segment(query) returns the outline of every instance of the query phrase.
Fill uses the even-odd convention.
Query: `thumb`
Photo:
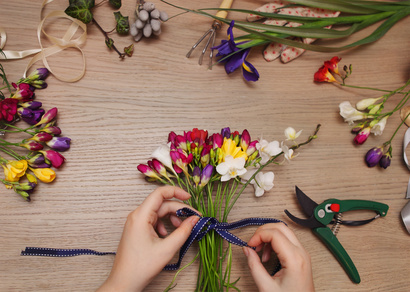
[[[257,286],[259,291],[263,291],[267,289],[267,288],[272,289],[273,280],[263,265],[256,251],[248,247],[244,247],[243,250],[246,256],[247,256],[248,264],[251,274]]]
[[[188,238],[193,228],[197,222],[198,222],[199,218],[198,216],[191,216],[182,222],[180,226],[175,230],[167,237],[164,239],[164,243],[163,246],[167,249],[170,254],[175,254],[182,246]]]

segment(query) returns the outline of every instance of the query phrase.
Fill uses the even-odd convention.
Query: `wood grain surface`
[[[322,63],[335,54],[307,52],[300,58],[287,64],[276,61],[269,63],[262,58],[262,48],[254,48],[248,60],[256,66],[261,76],[257,83],[245,83],[239,71],[227,76],[222,66],[216,65],[211,70],[197,64],[199,50],[188,60],[185,55],[189,48],[210,25],[211,19],[192,14],[183,14],[165,23],[160,37],[147,39],[135,44],[134,56],[121,60],[106,48],[103,36],[94,25],[88,25],[88,37],[83,49],[86,60],[86,74],[80,81],[73,83],[62,82],[51,75],[47,80],[49,87],[36,93],[44,108],[59,107],[58,123],[64,135],[72,139],[71,149],[65,153],[66,163],[57,173],[57,179],[51,184],[39,184],[30,203],[0,185],[0,291],[94,291],[106,278],[113,262],[113,256],[84,256],[69,258],[22,257],[19,252],[27,246],[66,248],[89,248],[101,251],[116,251],[126,216],[140,204],[157,185],[146,182],[136,168],[139,163],[145,163],[154,149],[165,142],[170,131],[180,132],[197,127],[214,133],[227,126],[240,131],[246,128],[254,138],[285,140],[283,130],[289,126],[303,130],[301,140],[306,139],[318,123],[322,125],[318,139],[301,149],[297,158],[285,165],[268,167],[275,173],[274,189],[257,199],[250,188],[245,192],[231,212],[230,221],[253,216],[271,217],[285,220],[311,255],[316,291],[408,291],[410,284],[410,237],[400,220],[400,211],[407,202],[405,196],[409,172],[402,158],[402,139],[406,129],[402,127],[394,140],[392,165],[387,169],[367,168],[363,156],[371,148],[388,140],[400,121],[398,113],[391,117],[382,136],[371,136],[365,144],[358,147],[353,145],[349,127],[339,115],[339,103],[347,100],[353,104],[363,98],[380,96],[378,92],[337,87],[331,84],[315,84],[312,76]],[[390,205],[388,216],[364,226],[341,228],[338,238],[353,260],[362,278],[361,284],[353,284],[335,258],[311,231],[291,223],[282,210],[287,209],[298,216],[302,214],[295,199],[295,184],[318,203],[329,198],[374,200]],[[376,87],[393,90],[408,81],[410,68],[410,18],[399,22],[380,40],[375,43],[340,53],[341,65],[353,64],[354,73],[348,80],[349,84]],[[10,1],[0,0],[0,24],[7,32],[6,50],[22,50],[38,48],[37,27],[40,21],[41,1]],[[60,74],[78,75],[81,57],[77,50],[69,49],[48,59],[53,70]],[[245,257],[240,248],[234,247],[233,277],[240,277],[238,287],[243,291],[257,291],[248,269]],[[180,273],[174,291],[194,291],[197,265]],[[28,62],[27,59],[2,61],[10,80],[16,81],[21,77]],[[104,5],[96,10],[95,17],[107,31],[114,25],[112,10]],[[145,291],[162,291],[174,277],[174,272],[162,272]],[[46,23],[46,31],[61,37],[68,25],[66,20],[53,19]],[[194,8],[219,6],[218,0],[200,1],[177,0],[174,4]],[[265,1],[238,0],[233,3],[234,8],[255,9]],[[124,0],[121,13],[134,18],[135,1]],[[69,1],[54,1],[46,7],[44,13],[65,9]],[[346,44],[373,31],[373,26],[348,39],[342,39],[329,45]],[[116,44],[122,48],[132,43],[132,38],[113,35]],[[234,233],[247,241],[252,235],[255,228],[244,228]],[[172,16],[181,11],[155,0],[158,7]],[[217,37],[217,42],[226,37],[224,25]],[[183,261],[192,259],[196,250],[194,246]],[[393,107],[400,100],[398,95],[385,108]],[[230,17],[237,18],[243,15],[231,13]],[[370,215],[359,211],[356,216]],[[33,68],[44,66],[39,61]]]

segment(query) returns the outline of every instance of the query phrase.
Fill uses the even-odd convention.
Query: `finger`
[[[174,227],[179,227],[181,225],[182,221],[182,220],[175,215],[171,214],[170,216],[170,220]]]
[[[176,211],[182,208],[189,208],[194,210],[193,208],[181,202],[173,200],[165,200],[167,201],[163,201],[162,205],[160,207],[157,211],[158,217],[161,218],[171,214],[176,214]]]
[[[272,248],[270,244],[265,244],[262,255],[261,259],[263,263],[264,263],[268,262],[271,256],[272,250]]]
[[[259,291],[275,291],[274,287],[271,286],[274,285],[274,282],[260,260],[259,257],[256,252],[252,249],[248,247],[244,247],[243,249],[244,253],[247,257],[248,265],[252,276],[257,286]]]
[[[188,238],[193,228],[197,222],[198,222],[199,218],[198,216],[191,216],[182,222],[180,226],[175,230],[166,238],[164,239],[163,243],[163,247],[166,251],[166,253],[174,255],[182,246]]]
[[[300,242],[292,230],[283,223],[270,223],[272,224],[267,224],[260,227],[256,230],[255,235],[263,230],[272,230],[276,229],[281,231],[294,245],[298,246],[302,246]],[[263,243],[258,241],[258,237],[253,238],[253,236],[247,243],[251,246],[255,246]]]
[[[165,237],[168,233],[163,222],[160,220],[158,220],[156,228],[157,232],[162,236]]]
[[[183,190],[179,188],[170,186],[166,186],[164,187],[160,187],[153,191],[144,201],[144,202],[140,205],[144,207],[142,209],[147,211],[148,212],[152,211],[157,212],[161,206],[164,200],[168,200],[174,198],[181,200],[186,200],[190,198],[190,194]]]

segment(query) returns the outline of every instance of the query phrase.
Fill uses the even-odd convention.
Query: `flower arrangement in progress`
[[[200,130],[196,128],[181,135],[171,132],[168,137],[168,143],[157,148],[148,163],[138,165],[138,170],[146,176],[148,181],[171,185],[177,185],[190,193],[192,197],[186,202],[205,216],[214,218],[225,225],[229,215],[236,202],[249,184],[253,185],[256,196],[261,196],[273,187],[274,173],[270,172],[262,173],[263,168],[270,164],[279,165],[297,156],[294,151],[300,147],[307,144],[316,138],[320,125],[318,125],[315,131],[305,142],[299,143],[295,141],[300,135],[302,131],[296,132],[291,126],[285,130],[286,141],[282,142],[276,141],[269,142],[263,139],[252,140],[248,131],[244,130],[241,134],[237,131],[231,131],[229,127],[222,129],[220,133],[209,135],[206,130]],[[181,269],[181,270],[193,263],[198,256],[200,263],[196,291],[220,291],[231,288],[238,289],[234,286],[238,280],[232,282],[230,278],[232,261],[232,255],[231,242],[224,248],[224,239],[212,230],[199,239],[199,252],[193,261]],[[173,281],[168,288],[172,287]]]
[[[59,169],[66,159],[59,153],[69,149],[71,140],[66,137],[60,137],[61,129],[55,125],[58,108],[52,108],[46,112],[42,107],[42,103],[35,100],[35,90],[48,87],[45,80],[49,73],[45,67],[36,70],[26,78],[22,78],[16,83],[10,83],[7,78],[3,67],[0,63],[0,73],[4,86],[0,92],[0,164],[4,171],[4,179],[0,178],[0,180],[7,189],[12,189],[26,200],[30,202],[30,196],[36,187],[39,180],[46,183],[52,182],[56,178],[56,173],[51,167]],[[22,119],[29,127],[23,127],[16,123]],[[13,142],[12,138],[19,139]]]
[[[353,140],[356,145],[362,145],[372,133],[376,136],[382,135],[388,120],[393,114],[403,109],[409,100],[410,96],[410,89],[405,90],[410,84],[410,79],[402,86],[394,90],[387,90],[375,88],[349,85],[345,84],[345,80],[352,74],[352,66],[344,66],[343,71],[339,70],[338,65],[341,59],[336,56],[325,62],[314,75],[314,81],[319,82],[326,82],[340,85],[346,87],[378,91],[385,93],[372,98],[368,98],[359,100],[354,107],[348,100],[339,104],[340,114],[348,124],[352,127],[351,132],[356,135]],[[390,166],[392,157],[392,148],[391,143],[400,128],[409,116],[410,112],[402,114],[402,121],[398,126],[390,138],[382,144],[367,151],[365,157],[365,161],[368,167],[372,167],[379,165],[385,169]],[[388,111],[384,111],[385,104],[396,94],[402,95],[400,100],[392,110]]]

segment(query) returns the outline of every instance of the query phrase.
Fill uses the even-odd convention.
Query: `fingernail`
[[[249,255],[249,251],[247,247],[243,247],[243,251],[246,257],[247,256]]]
[[[198,221],[199,219],[199,217],[197,216],[191,216],[189,219],[192,226],[194,227]]]

